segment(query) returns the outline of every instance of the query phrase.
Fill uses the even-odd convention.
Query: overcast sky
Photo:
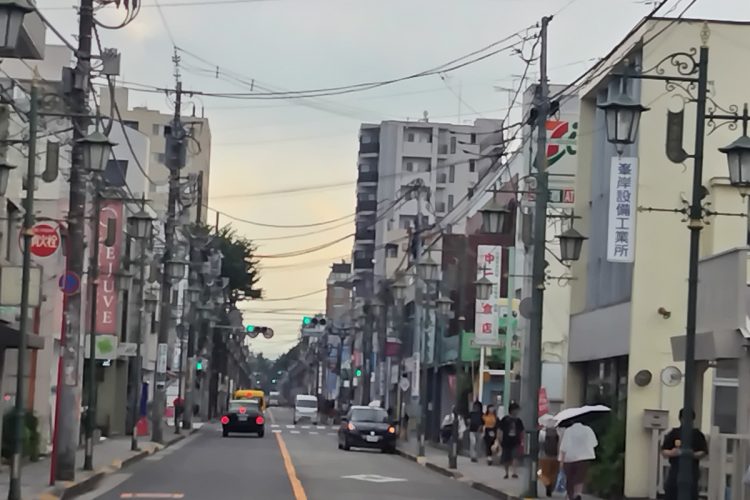
[[[122,80],[163,87],[173,85],[173,44],[199,57],[182,53],[181,69],[184,88],[215,92],[247,92],[233,77],[276,89],[309,89],[391,79],[434,67],[501,39],[537,22],[542,16],[556,13],[550,27],[549,65],[552,83],[571,81],[618,42],[652,7],[632,0],[159,0],[166,24],[152,0],[146,0],[137,20],[117,31],[99,30],[103,45],[122,51]],[[205,97],[191,102],[209,118],[213,135],[209,206],[229,214],[265,224],[300,225],[341,218],[354,213],[358,124],[393,119],[419,119],[426,110],[433,121],[470,121],[478,117],[504,118],[509,101],[508,88],[516,87],[525,64],[507,51],[447,75],[421,78],[368,91],[308,101],[249,101]],[[269,325],[277,331],[274,340],[257,340],[252,348],[274,358],[295,344],[301,315],[324,310],[324,292],[293,300],[277,300],[323,289],[331,262],[351,254],[351,238],[319,251],[294,258],[263,258],[262,286],[269,301],[255,302],[247,309],[274,313],[244,313],[248,323]],[[336,223],[324,231],[293,238],[262,240],[311,233],[315,229],[269,228],[234,221],[233,225],[243,234],[258,241],[260,254],[270,255],[301,250],[337,240],[353,231],[353,224]],[[750,3],[746,0],[698,0],[687,16],[750,21]],[[49,19],[72,41],[77,18],[72,0],[37,0]],[[139,92],[131,95],[130,103],[169,111],[165,97]],[[112,6],[100,12],[98,18],[112,23],[123,13]],[[277,194],[267,193],[323,184],[340,184],[316,190]],[[670,0],[678,14],[690,0]],[[59,43],[53,34],[48,33],[48,43]]]

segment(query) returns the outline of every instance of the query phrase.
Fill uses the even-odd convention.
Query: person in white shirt
[[[568,500],[581,500],[589,463],[596,458],[595,449],[599,444],[595,434],[591,428],[580,423],[573,423],[562,435],[560,446],[560,457],[566,477],[566,484]]]

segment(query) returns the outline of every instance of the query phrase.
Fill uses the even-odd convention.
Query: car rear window
[[[235,402],[237,401],[230,402],[229,407],[229,412],[236,412],[243,408],[248,411],[258,410],[259,406],[257,401],[253,400],[245,400],[247,401]]]
[[[352,409],[351,421],[384,423],[388,421],[388,416],[385,410],[377,408],[364,408],[360,409]]]
[[[300,399],[296,401],[296,406],[304,408],[316,408],[317,406],[317,400],[312,400]]]

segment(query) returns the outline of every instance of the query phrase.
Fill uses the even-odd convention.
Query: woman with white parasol
[[[560,436],[556,427],[557,423],[553,415],[546,414],[539,417],[538,422],[542,428],[539,435],[540,450],[539,465],[540,469],[539,474],[540,479],[545,487],[547,497],[551,497],[556,485],[559,472],[559,461],[558,457],[560,440]]]
[[[560,461],[562,462],[567,484],[566,485],[568,500],[581,500],[589,464],[596,458],[595,448],[599,445],[594,431],[583,423],[611,411],[608,407],[601,405],[564,409],[554,417],[558,427],[565,428],[560,444]]]

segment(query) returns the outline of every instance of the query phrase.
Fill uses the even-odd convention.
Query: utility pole
[[[418,456],[425,456],[425,434],[428,405],[426,377],[422,373],[422,352],[424,343],[422,327],[422,284],[419,277],[422,249],[421,223],[422,211],[422,185],[420,184],[416,187],[417,203],[417,213],[415,222],[414,243],[414,270],[416,274],[414,304],[414,320],[413,327],[414,331],[415,363],[414,369],[417,380],[413,382],[419,386],[419,400],[421,408],[420,417],[418,421]]]
[[[194,403],[194,376],[196,341],[196,331],[192,321],[188,321],[187,358],[185,380],[185,386],[184,407],[182,423],[183,429],[188,430],[192,429],[192,415]],[[191,246],[190,256],[191,266],[191,271],[189,275],[189,290],[199,288],[197,268],[200,261],[200,251],[197,247],[195,238],[191,238],[190,244]],[[203,203],[203,171],[198,173],[197,186],[197,194],[196,227],[200,225]],[[190,300],[191,315],[196,314],[197,304]]]
[[[536,188],[536,197],[534,215],[532,288],[532,308],[528,341],[529,362],[524,368],[526,373],[523,397],[524,404],[529,406],[527,411],[531,418],[527,425],[528,429],[536,429],[538,418],[538,396],[541,384],[541,360],[543,309],[545,282],[546,213],[548,202],[548,179],[546,149],[546,122],[549,110],[549,91],[547,79],[547,28],[551,17],[543,17],[541,22],[540,43],[540,80],[535,97],[535,108],[537,113]],[[528,489],[526,495],[536,499],[538,492],[538,481],[537,477],[539,441],[537,432],[529,432],[529,466],[525,470]]]
[[[457,302],[455,310],[457,319],[456,323],[458,339],[458,347],[457,358],[455,366],[455,398],[453,416],[452,435],[451,446],[449,452],[449,469],[457,469],[458,443],[460,438],[459,429],[459,408],[462,404],[461,386],[460,381],[463,374],[463,368],[462,359],[463,331],[465,327],[465,299],[466,279],[467,273],[466,268],[467,262],[470,257],[469,239],[467,235],[462,236],[462,251],[461,258],[458,259]]]
[[[371,313],[369,304],[365,304],[365,323],[363,331],[364,338],[363,339],[363,368],[362,379],[363,383],[362,390],[362,399],[361,404],[366,405],[370,403],[371,385],[371,376],[372,340],[371,317]]]
[[[181,121],[181,111],[182,85],[176,72],[177,79],[175,93],[175,109],[170,134],[167,138],[167,152],[166,163],[169,170],[169,188],[167,214],[165,229],[165,248],[163,256],[163,268],[160,293],[160,319],[158,336],[157,359],[157,364],[154,376],[154,394],[152,416],[152,441],[159,443],[163,442],[163,418],[166,407],[166,359],[167,355],[170,329],[172,321],[171,312],[171,295],[172,285],[168,270],[168,262],[174,258],[176,218],[176,209],[179,197],[179,173],[184,164],[184,132]],[[175,55],[174,62],[178,64],[179,60]]]
[[[29,321],[29,306],[31,259],[31,246],[35,221],[34,212],[34,196],[36,165],[36,148],[38,113],[38,95],[36,86],[32,84],[30,95],[29,130],[26,193],[24,209],[22,270],[21,293],[21,304],[19,326],[19,339],[17,364],[16,395],[14,414],[14,433],[10,480],[8,496],[8,500],[21,500],[21,466],[25,420],[25,398],[26,382],[25,371],[27,348],[27,333]]]
[[[84,265],[84,233],[86,194],[85,189],[86,183],[83,160],[83,151],[79,141],[86,135],[89,124],[88,111],[90,66],[94,20],[93,0],[81,0],[79,11],[79,27],[75,85],[71,93],[71,100],[74,124],[72,157],[69,181],[70,185],[69,198],[66,272],[83,277]],[[80,384],[79,353],[80,349],[82,298],[80,293],[67,296],[64,334],[61,340],[62,351],[57,389],[55,442],[53,456],[54,476],[57,480],[70,481],[75,480],[76,452],[78,448],[80,415]]]

